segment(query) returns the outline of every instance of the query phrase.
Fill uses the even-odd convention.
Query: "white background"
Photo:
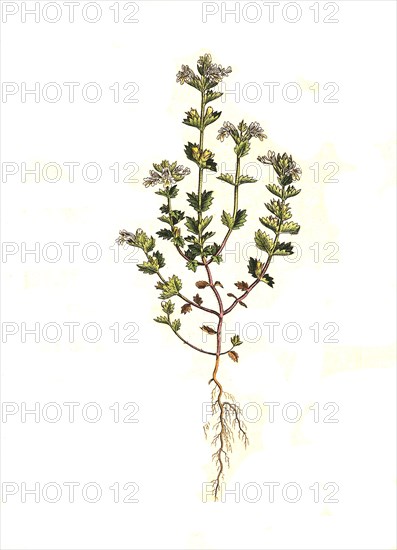
[[[273,23],[263,2],[236,3],[235,14],[224,15],[235,3],[218,3],[204,8],[201,2],[140,2],[132,23],[122,21],[135,7],[119,1],[120,23],[114,22],[115,2],[100,2],[100,20],[90,24],[95,9],[78,2],[73,24],[62,2],[60,22],[48,23],[56,11],[41,1],[36,23],[33,16],[22,17],[23,2],[1,3],[19,8],[2,23],[2,82],[16,83],[15,94],[2,97],[2,163],[16,163],[17,173],[2,182],[2,307],[3,335],[2,398],[16,413],[2,418],[2,481],[18,489],[3,505],[1,545],[5,549],[317,549],[394,549],[395,488],[394,269],[395,3],[391,1],[320,3],[317,22],[314,2],[299,2],[285,11],[285,2],[276,7]],[[160,309],[153,278],[140,274],[125,250],[113,246],[119,229],[157,231],[160,198],[140,184],[154,161],[175,160],[192,168],[192,174],[180,187],[194,190],[196,172],[183,153],[184,142],[197,139],[194,129],[180,124],[186,110],[197,105],[198,93],[174,81],[182,62],[194,68],[197,58],[208,51],[217,63],[234,68],[225,85],[231,92],[212,106],[223,111],[220,121],[259,121],[269,138],[264,144],[254,143],[249,163],[269,149],[291,153],[303,169],[302,193],[291,201],[295,219],[301,224],[298,261],[277,260],[269,271],[277,283],[273,289],[261,285],[226,323],[231,332],[236,322],[248,341],[239,350],[239,364],[223,359],[220,370],[221,381],[243,406],[252,401],[260,406],[259,421],[248,423],[251,444],[246,452],[236,444],[226,479],[228,489],[238,489],[240,503],[230,494],[224,502],[202,502],[202,484],[212,479],[211,448],[202,431],[202,404],[208,401],[212,359],[184,347],[167,328],[152,321]],[[250,214],[245,228],[233,234],[223,265],[213,271],[231,293],[236,280],[250,280],[243,255],[266,210],[268,172],[264,172],[259,183],[242,187],[241,202]],[[48,163],[79,162],[74,183],[65,169],[57,183],[22,175],[22,162],[30,169],[37,161],[41,168]],[[167,260],[167,274],[183,275],[185,295],[194,295],[196,276],[187,271],[169,243],[158,240]],[[22,485],[56,483],[64,489],[58,503],[28,495],[22,503]],[[211,176],[206,185],[216,190],[215,227],[224,234],[218,217],[222,209],[232,210],[229,186]],[[64,92],[58,102],[22,94],[23,85],[30,88],[56,82]],[[193,313],[183,318],[183,333],[202,346],[200,325],[212,319]],[[110,485],[137,482],[137,503],[115,503]],[[218,123],[208,129],[207,145],[231,168],[230,143],[215,141]],[[115,182],[113,166],[135,163],[133,183]],[[100,164],[103,177],[96,183],[85,182],[80,168],[91,161]],[[103,489],[98,503],[84,501],[80,488],[91,481]],[[91,103],[82,98],[81,88],[92,81],[102,88],[101,100]],[[303,497],[294,504],[283,499],[281,489],[288,482],[300,486]],[[96,402],[103,413],[98,423],[84,420],[81,409],[88,402]],[[103,332],[96,343],[86,342],[81,331],[86,323],[97,323]],[[289,423],[280,412],[290,401],[302,408],[302,419]],[[286,323],[298,323],[303,335],[296,344],[281,336]],[[60,341],[51,344],[42,332],[48,322],[62,327]],[[51,424],[43,407],[52,401],[61,405],[62,419]],[[300,101],[291,102],[281,92],[291,82],[303,92]],[[122,422],[128,402],[138,403],[137,423]],[[132,103],[124,103],[123,85],[133,81],[139,88]],[[324,502],[327,482],[339,486],[335,503]],[[64,481],[80,483],[73,503],[69,503]],[[331,331],[323,328],[327,322],[338,325],[337,343],[324,341]],[[324,422],[326,403],[336,403],[335,423]],[[75,101],[69,102],[64,82],[78,82]],[[37,401],[41,417],[22,416],[23,402],[31,409]],[[248,482],[263,490],[256,502],[243,488]],[[78,402],[75,422],[68,422],[66,402]],[[263,402],[280,402],[273,423]],[[270,342],[265,322],[278,322],[274,343]],[[280,483],[271,504],[264,482]],[[39,322],[39,335],[23,338],[24,322],[29,329]],[[336,181],[328,181],[326,163],[337,163]],[[64,322],[79,323],[72,343]],[[121,404],[121,422],[114,422],[112,404]],[[264,83],[278,82],[273,102]],[[314,503],[313,483],[320,483],[320,502]],[[314,422],[313,403],[320,403],[320,422]],[[121,100],[115,103],[113,83],[120,83]],[[114,323],[120,323],[120,342],[114,339]],[[134,327],[136,342],[122,342]],[[78,243],[71,262],[67,243]],[[50,262],[57,249],[46,244],[57,243],[60,261]],[[317,81],[321,93],[317,102],[312,87]],[[320,165],[319,181],[315,182],[313,164]],[[324,101],[337,84],[334,102]],[[319,343],[310,326],[320,326]],[[38,257],[23,253],[37,246]],[[216,12],[203,21],[203,9]],[[87,261],[100,249],[99,261]]]

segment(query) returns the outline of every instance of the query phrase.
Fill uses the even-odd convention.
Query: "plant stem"
[[[201,349],[192,344],[181,336],[178,332],[173,329],[172,329],[175,335],[184,343],[190,347],[202,353],[214,356],[218,355],[217,354],[216,352],[212,352]],[[228,350],[220,353],[219,355],[224,355],[228,353],[233,349],[233,347]]]
[[[171,199],[168,195],[167,199],[168,211],[170,217],[171,227],[173,231],[175,226],[172,219],[172,208]],[[189,259],[185,254],[183,250],[181,249],[179,245],[175,244],[174,244],[179,254],[187,261],[189,261]]]
[[[204,147],[204,111],[205,105],[204,96],[204,92],[201,92],[201,99],[200,122],[200,137],[199,144],[200,152],[202,152]],[[201,223],[202,217],[201,207],[202,205],[202,196],[203,174],[203,168],[199,166],[199,171],[198,194],[198,201],[199,209],[198,216],[199,224]],[[199,238],[201,238],[201,231],[199,231]]]
[[[239,187],[238,183],[240,176],[240,159],[241,158],[237,157],[236,164],[235,182],[234,195],[233,219],[235,221],[238,208],[238,191]],[[233,230],[229,229],[218,250],[217,251],[216,255],[220,254],[224,248]],[[208,263],[212,263],[212,259],[208,262]]]
[[[180,292],[176,295],[187,303],[203,311],[210,313],[219,317],[219,313],[216,311],[197,304],[194,302],[190,300],[182,294]],[[163,283],[166,283],[166,279],[161,275],[160,271],[157,271],[157,274],[160,279]],[[146,256],[148,257],[147,253]]]
[[[245,299],[249,294],[257,285],[261,280],[266,273],[271,261],[278,243],[281,231],[281,227],[284,220],[283,219],[279,219],[278,227],[274,241],[272,250],[269,254],[266,262],[263,267],[259,278],[257,278],[243,294],[233,302],[231,306],[224,311],[224,315],[230,313],[238,303]],[[282,201],[281,203],[283,207],[285,203],[285,190],[283,186],[282,197]]]

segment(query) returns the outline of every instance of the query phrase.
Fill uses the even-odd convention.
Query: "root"
[[[217,356],[213,377],[210,381],[214,383],[211,395],[212,409],[212,419],[204,425],[204,431],[206,438],[211,426],[215,434],[211,443],[216,449],[212,456],[212,460],[214,461],[217,475],[212,482],[212,491],[215,501],[218,500],[222,482],[224,478],[225,467],[230,467],[230,455],[234,441],[235,432],[246,448],[249,443],[247,435],[247,429],[242,416],[242,412],[234,397],[230,394],[224,391],[222,386],[217,378],[217,373],[219,365],[219,356]]]

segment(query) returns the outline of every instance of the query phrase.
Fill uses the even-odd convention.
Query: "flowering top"
[[[210,89],[220,82],[232,72],[232,68],[230,66],[225,68],[218,64],[212,63],[212,58],[210,54],[205,54],[198,59],[197,66],[198,75],[187,65],[182,65],[181,69],[177,74],[176,81],[181,84],[186,83],[202,91]]]
[[[240,157],[247,155],[250,149],[249,141],[253,138],[257,138],[261,141],[267,137],[258,122],[253,122],[248,125],[243,121],[239,123],[237,128],[230,122],[226,121],[218,131],[217,139],[221,141],[230,136],[231,136],[236,144],[234,150],[237,156]]]
[[[277,156],[274,151],[268,151],[268,155],[259,156],[258,159],[261,163],[271,165],[274,169],[277,174],[280,178],[288,178],[292,180],[299,180],[302,172],[301,169],[292,158],[292,155],[288,156],[286,152],[281,155],[278,152]]]
[[[248,127],[243,121],[238,125],[238,129],[230,122],[226,121],[218,131],[217,139],[221,141],[230,136],[232,137],[237,144],[244,140],[249,140],[252,138],[257,138],[261,141],[267,137],[263,130],[258,122],[251,122]]]
[[[181,165],[177,165],[176,161],[170,165],[169,161],[164,160],[159,164],[154,163],[153,166],[156,170],[150,170],[149,177],[144,178],[143,183],[145,187],[154,186],[158,184],[163,184],[164,187],[168,187],[174,184],[179,181],[183,180],[186,175],[190,174],[190,169]]]

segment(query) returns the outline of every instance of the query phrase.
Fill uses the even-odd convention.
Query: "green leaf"
[[[231,342],[233,346],[238,346],[243,344],[243,343],[240,338],[239,335],[233,335],[235,336],[231,337]]]
[[[207,232],[202,235],[202,241],[204,242],[212,237],[217,233],[211,231],[209,232]]]
[[[213,218],[213,216],[212,215],[202,219],[198,226],[201,231],[204,231],[208,226],[211,222]]]
[[[255,278],[259,278],[263,267],[263,263],[258,260],[251,257],[250,257],[248,266],[248,270],[251,275]]]
[[[208,107],[205,114],[204,119],[204,127],[208,126],[217,120],[218,120],[222,113],[213,110],[212,107]]]
[[[176,235],[176,236],[172,238],[172,243],[177,246],[179,247],[183,247],[185,243],[184,238],[179,235]]]
[[[187,117],[183,120],[183,123],[190,126],[195,127],[198,129],[201,129],[200,116],[197,110],[192,108],[190,111],[186,112]]]
[[[175,306],[175,304],[169,300],[168,301],[164,301],[161,303],[162,311],[168,315],[170,315],[174,312]]]
[[[273,214],[283,221],[288,219],[292,217],[292,215],[290,211],[290,205],[286,204],[279,200],[275,201],[277,200],[272,199],[269,203],[265,204],[266,208]]]
[[[235,146],[234,151],[239,158],[240,158],[247,155],[250,149],[250,145],[248,141],[244,140]]]
[[[188,142],[188,143],[185,147],[185,153],[188,159],[196,163],[197,164],[199,164],[200,151],[199,146],[198,144],[190,142]]]
[[[197,235],[199,234],[199,226],[198,219],[191,217],[186,216],[185,226],[187,227],[188,231]]]
[[[154,193],[156,194],[171,199],[176,198],[179,192],[177,185],[172,185],[174,186],[167,187],[164,189],[159,189],[159,190]],[[155,166],[159,166],[159,171],[161,172],[162,171],[162,167],[158,165]]]
[[[155,233],[159,236],[159,237],[165,240],[170,240],[173,236],[173,234],[171,230],[166,229],[162,229]]]
[[[195,193],[194,192],[190,193],[188,191],[187,195],[188,197],[187,201],[190,205],[192,208],[198,212],[200,211],[199,206],[198,195]]]
[[[163,268],[165,265],[165,260],[163,255],[159,251],[155,251],[153,254],[153,255],[157,260],[157,261],[159,268]]]
[[[212,245],[205,247],[209,250],[209,254],[213,255],[213,256],[217,255],[217,253],[220,247],[221,246],[216,243],[213,243]]]
[[[255,232],[255,243],[258,249],[259,249],[268,253],[269,254],[271,254],[274,246],[274,241],[266,232],[259,230]]]
[[[280,223],[278,219],[277,218],[272,216],[267,216],[269,217],[263,217],[259,218],[260,222],[266,227],[270,229],[276,233],[278,232]]]
[[[250,257],[248,266],[248,270],[251,275],[256,279],[260,278],[264,266],[263,263],[258,260],[251,257]],[[260,279],[260,280],[265,283],[272,287],[274,286],[274,280],[270,275],[266,274]]]
[[[157,257],[153,256],[149,256],[147,261],[143,262],[142,264],[138,264],[138,270],[146,274],[152,275],[157,273],[159,269],[159,263]]]
[[[223,211],[221,219],[222,223],[230,229],[232,230],[236,230],[242,227],[246,221],[247,217],[247,215],[246,210],[238,210],[235,219],[229,214],[225,211]]]
[[[223,211],[222,215],[221,220],[224,225],[230,229],[232,229],[234,224],[234,220],[232,216],[225,211]]]
[[[236,230],[242,228],[245,223],[247,219],[247,215],[246,210],[238,210],[236,214],[235,223],[234,221],[233,229]]]
[[[267,184],[266,186],[269,191],[273,194],[280,198],[282,198],[282,188],[279,186],[275,184]]]
[[[184,213],[184,212],[178,210],[174,210],[171,212],[171,216],[173,224],[175,225],[177,224],[185,218]]]
[[[274,280],[270,275],[266,274],[265,274],[263,278],[260,280],[262,281],[269,285],[272,289],[274,285]]]
[[[201,207],[200,209],[198,196],[195,192],[187,193],[188,197],[188,203],[198,212],[204,212],[210,208],[213,200],[213,191],[207,191],[203,190],[201,198]]]
[[[208,159],[202,167],[211,171],[217,172],[217,165],[213,159],[211,158],[209,159]]]
[[[283,243],[278,243],[275,249],[274,254],[274,255],[278,255],[285,256],[293,254],[293,247],[291,243],[289,242],[281,242]]]
[[[223,263],[223,259],[221,255],[213,255],[212,257],[213,261],[217,263],[219,265],[222,261]]]
[[[239,185],[249,183],[254,183],[258,181],[258,180],[250,176],[246,175],[241,175],[238,181]]]
[[[227,183],[231,185],[234,185],[234,179],[232,175],[230,174],[222,174],[216,178]]]
[[[217,99],[221,97],[224,94],[221,92],[217,92],[210,90],[208,90],[205,95],[204,97],[205,99],[205,103],[208,103]]]
[[[163,221],[161,222],[166,223],[172,226],[172,222],[169,216],[167,216],[163,215],[163,216],[158,217],[158,220]]]
[[[296,234],[299,232],[300,228],[299,224],[296,223],[292,221],[288,221],[290,222],[286,222],[282,223],[280,231],[282,233]]]
[[[194,272],[196,272],[198,266],[198,262],[195,260],[191,260],[186,263],[186,267]]]
[[[188,159],[196,163],[200,168],[209,170],[216,171],[216,164],[213,159],[214,155],[209,149],[201,150],[199,145],[194,143],[189,142],[185,147],[185,153]]]
[[[296,189],[293,185],[289,185],[286,189],[285,194],[286,198],[289,198],[298,195],[301,191],[300,189]]]
[[[175,275],[174,275],[168,279],[165,283],[159,282],[157,287],[163,291],[160,295],[160,299],[165,299],[169,298],[178,294],[182,288],[182,283],[180,279]]]
[[[211,206],[213,201],[213,191],[205,191],[205,189],[202,193],[201,204],[201,212],[207,211]]]
[[[197,256],[201,256],[202,250],[202,246],[198,243],[194,243],[189,245],[187,250],[185,253],[187,257],[191,260],[194,260]]]
[[[179,331],[181,327],[181,323],[180,319],[176,319],[171,323],[171,327],[174,332],[178,332]]]
[[[159,316],[156,318],[154,318],[154,322],[155,321],[159,323],[165,324],[169,324],[168,318],[165,316]]]
[[[148,253],[154,249],[155,245],[155,239],[152,237],[148,237],[148,235],[144,232],[142,230],[138,229],[136,232],[135,239],[135,246],[139,247],[140,248],[146,253]]]

